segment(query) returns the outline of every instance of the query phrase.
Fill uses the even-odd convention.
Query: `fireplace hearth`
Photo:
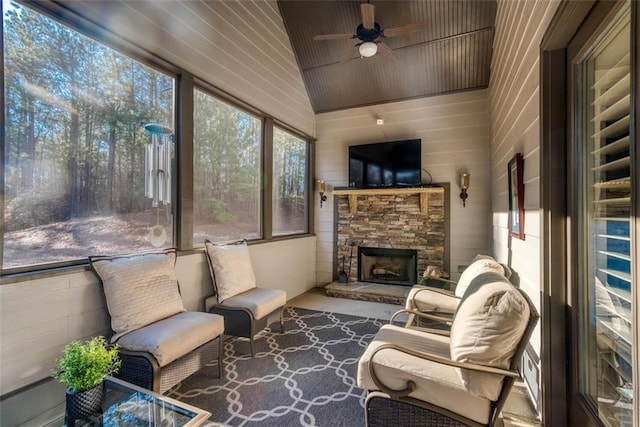
[[[358,281],[383,284],[411,286],[415,284],[417,279],[417,251],[409,249],[375,248],[371,247],[358,247]]]
[[[417,282],[416,277],[430,265],[444,270],[448,270],[445,260],[447,223],[445,219],[445,188],[434,187],[430,193],[412,193],[411,189],[357,190],[346,190],[334,198],[336,210],[334,242],[336,248],[333,259],[334,273],[333,279],[340,290],[335,289],[330,292],[349,298],[382,301],[378,296],[368,292],[374,288],[385,294],[396,290],[401,293]],[[390,250],[416,251],[415,266],[399,266],[408,260],[386,260],[384,255],[390,256]],[[359,248],[367,249],[379,249],[383,251],[383,259],[365,260],[368,265],[362,271],[357,252]],[[413,252],[409,252],[409,256],[414,257]],[[408,256],[406,252],[399,257]]]

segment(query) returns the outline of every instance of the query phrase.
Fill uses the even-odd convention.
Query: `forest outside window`
[[[273,185],[272,192],[273,200],[272,204],[273,236],[279,236],[306,233],[308,229],[308,198],[307,185],[308,163],[308,144],[306,140],[276,127],[273,134]]]
[[[194,99],[193,220],[193,245],[203,244],[205,238],[214,241],[225,241],[237,239],[256,239],[261,237],[261,192],[262,120],[219,99],[200,90],[194,90]]]
[[[26,7],[3,1],[5,126],[4,155],[3,270],[82,259],[90,254],[130,252],[173,245],[172,177],[175,79],[130,58]]]

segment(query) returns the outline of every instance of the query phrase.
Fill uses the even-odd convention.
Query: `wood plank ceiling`
[[[279,0],[278,5],[296,56],[313,109],[316,113],[453,92],[487,87],[489,82],[496,4],[496,0],[374,0],[370,2],[375,6],[375,21],[383,29],[403,26],[414,23],[425,23],[424,31],[381,39],[392,49],[396,59],[392,60],[379,53],[369,58],[360,58],[356,44],[361,40],[351,39],[313,41],[314,36],[322,34],[347,33],[354,34],[361,20],[359,0],[331,0],[315,1]]]

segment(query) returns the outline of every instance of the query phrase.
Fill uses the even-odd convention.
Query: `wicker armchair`
[[[119,345],[119,354],[122,362],[119,372],[114,376],[144,388],[163,393],[213,360],[217,357],[220,377],[223,375],[222,355],[224,321],[221,316],[202,312],[187,312],[183,305],[174,268],[176,257],[176,249],[170,249],[139,254],[89,257],[90,266],[102,283],[111,320],[112,335],[109,342]]]
[[[217,244],[205,239],[205,256],[207,260],[211,276],[214,294],[205,300],[205,308],[208,312],[224,316],[224,334],[234,336],[248,338],[252,357],[255,355],[255,335],[273,323],[279,320],[280,332],[284,334],[284,309],[287,299],[285,291],[277,289],[263,288],[257,286],[246,241]]]
[[[412,324],[404,327],[389,324],[382,327],[361,358],[358,369],[358,384],[369,391],[365,404],[366,426],[371,427],[409,425],[432,426],[493,426],[501,411],[515,380],[520,377],[520,367],[522,356],[539,316],[530,299],[501,275],[494,273],[483,273],[483,282],[477,281],[464,294],[450,331],[428,330]],[[414,316],[438,321],[439,317],[413,310],[401,310]],[[484,334],[488,328],[497,332],[493,336]]]
[[[224,375],[223,360],[223,341],[221,335],[190,352],[166,366],[161,367],[154,356],[148,352],[127,350],[121,347],[119,351],[119,356],[122,362],[120,370],[114,376],[136,385],[159,393],[163,393],[194,373],[203,368],[213,360],[217,360],[220,378]]]
[[[463,273],[457,282],[437,277],[425,277],[419,285],[413,286],[408,295],[405,306],[406,310],[416,310],[421,312],[433,314],[451,321],[460,301],[466,290],[480,273],[495,271],[503,275],[508,279],[512,275],[509,267],[498,262],[490,256],[482,255],[477,255]],[[408,323],[418,320],[411,314]],[[424,323],[431,323],[427,319]]]

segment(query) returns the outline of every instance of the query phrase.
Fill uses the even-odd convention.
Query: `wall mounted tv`
[[[349,187],[356,188],[402,187],[420,186],[421,182],[421,139],[408,140],[349,146]]]

